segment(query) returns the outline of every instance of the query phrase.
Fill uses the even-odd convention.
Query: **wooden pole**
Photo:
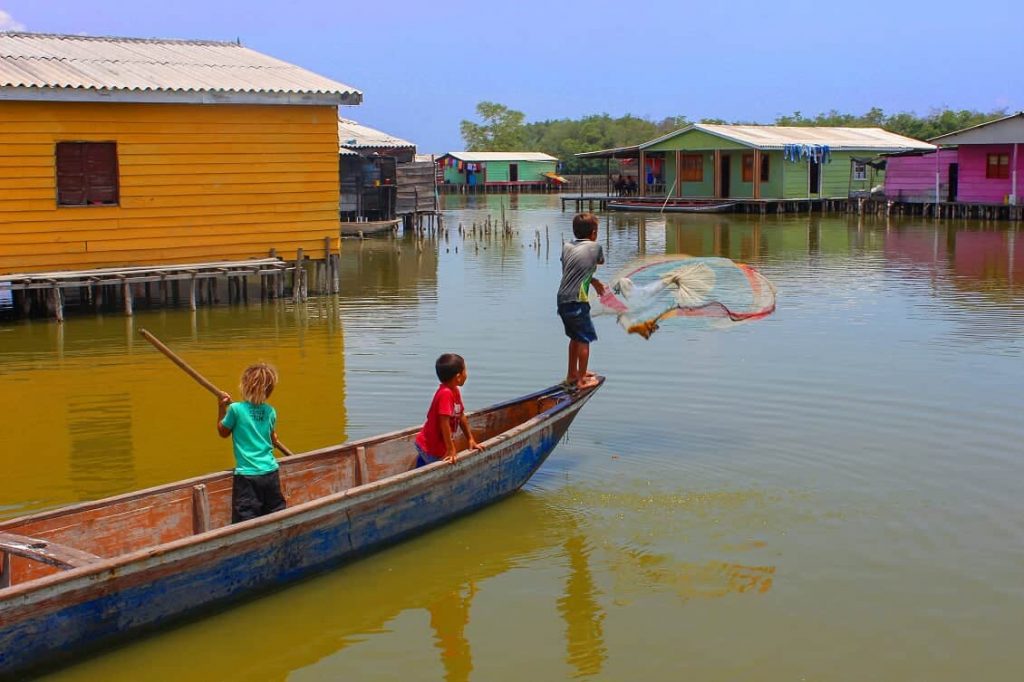
[[[58,323],[63,323],[64,321],[62,293],[59,287],[55,286],[51,289],[52,295],[55,318]]]
[[[125,313],[128,317],[133,315],[133,294],[131,285],[127,282],[123,283],[124,301]]]
[[[753,167],[752,171],[753,175],[753,198],[757,200],[761,198],[761,150],[755,147],[753,154]]]
[[[188,364],[181,358],[149,332],[144,329],[139,329],[139,333],[160,352],[177,365],[198,383],[216,397],[220,398],[222,391]]]

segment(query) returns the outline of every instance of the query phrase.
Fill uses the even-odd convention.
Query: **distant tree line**
[[[480,121],[463,120],[459,126],[468,151],[535,151],[548,153],[562,160],[570,171],[601,172],[604,168],[604,161],[577,161],[573,155],[582,152],[638,144],[684,127],[692,122],[684,115],[655,120],[629,115],[614,118],[606,114],[595,114],[576,119],[560,119],[526,123],[524,113],[498,103],[483,101],[475,108]],[[888,114],[876,107],[861,115],[845,113],[834,110],[807,118],[799,111],[775,119],[774,125],[803,126],[879,127],[889,131],[917,139],[924,140],[1007,115],[1004,109],[987,112],[971,110],[936,109],[923,116],[908,112]],[[701,119],[700,123],[715,123],[754,124],[748,121],[728,121],[721,119]]]

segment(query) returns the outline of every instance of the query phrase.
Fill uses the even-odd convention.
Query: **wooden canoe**
[[[439,463],[413,470],[417,427],[313,451],[281,460],[281,481],[289,506],[286,510],[231,526],[230,522],[232,472],[226,471],[93,502],[0,522],[0,677],[11,676],[41,666],[51,666],[77,654],[162,625],[180,617],[299,579],[506,497],[519,489],[548,457],[578,412],[603,383],[603,377],[597,387],[570,394],[559,385],[467,415],[484,451],[461,451],[456,464]]]
[[[342,237],[359,237],[360,235],[365,237],[382,234],[390,233],[396,231],[401,222],[401,219],[392,219],[388,220],[355,222],[340,222],[340,233]]]

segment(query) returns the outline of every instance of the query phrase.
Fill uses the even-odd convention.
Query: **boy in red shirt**
[[[467,379],[466,365],[464,359],[456,354],[443,354],[435,362],[435,371],[441,384],[435,393],[430,405],[424,425],[416,437],[415,444],[418,454],[416,468],[442,460],[453,464],[456,460],[456,450],[454,440],[454,435],[460,426],[468,439],[468,449],[479,450],[483,449],[475,440],[465,415],[460,389]]]

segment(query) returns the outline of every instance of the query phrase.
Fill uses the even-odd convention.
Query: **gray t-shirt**
[[[589,302],[588,293],[591,280],[596,270],[597,265],[604,262],[603,250],[600,244],[589,239],[578,239],[563,245],[561,260],[562,264],[562,277],[557,296],[557,304],[576,302]]]

